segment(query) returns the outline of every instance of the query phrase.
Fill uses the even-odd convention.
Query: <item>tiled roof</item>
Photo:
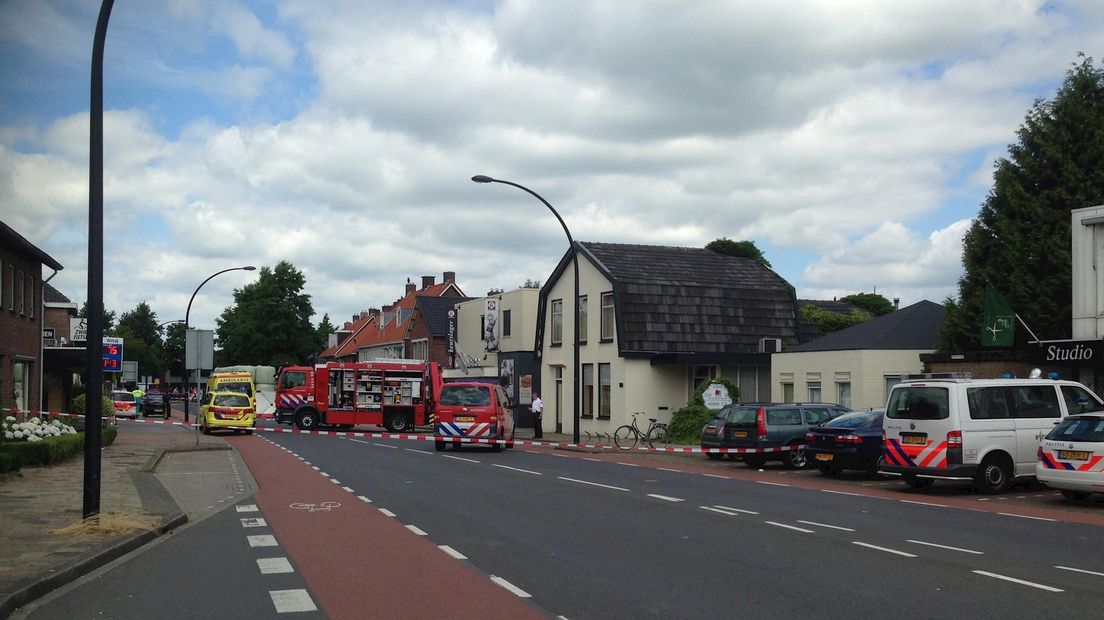
[[[46,303],[72,303],[71,300],[64,295],[54,287],[48,283],[44,282],[42,291],[43,293],[43,301]]]
[[[455,299],[463,296],[462,292],[454,282],[443,282],[408,294],[389,307],[384,309],[380,321],[349,338],[350,346],[341,355],[353,353],[358,349],[401,342],[406,338],[411,324],[410,318],[417,300],[422,297],[447,297]],[[384,314],[390,313],[388,323],[380,325]]]
[[[447,313],[457,304],[474,299],[466,297],[435,297],[419,296],[416,301],[416,307],[426,325],[431,336],[448,336],[448,318]]]
[[[913,350],[938,349],[939,333],[943,323],[945,308],[939,304],[924,300],[917,303],[822,337],[786,350],[790,352],[857,350]]]
[[[0,220],[0,245],[6,247],[16,253],[31,257],[50,268],[56,270],[62,270],[64,267],[48,254],[30,242],[9,226]]]
[[[758,354],[760,338],[782,338],[785,345],[797,343],[796,305],[792,287],[772,270],[751,259],[725,255],[698,248],[579,242],[581,255],[592,262],[613,284],[618,342],[621,353],[650,355],[674,353],[725,355]],[[554,281],[571,263],[568,252],[549,281]]]
[[[353,353],[355,354],[356,348],[351,346],[356,335],[376,319],[376,315],[370,315],[366,313],[350,325],[348,325],[341,331],[348,331],[352,332],[347,338],[336,345],[323,350],[318,357],[325,358],[337,357]]]

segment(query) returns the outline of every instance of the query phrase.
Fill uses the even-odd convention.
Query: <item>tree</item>
[[[235,305],[227,308],[216,321],[216,337],[219,349],[216,353],[216,366],[239,364],[283,366],[298,363],[305,363],[307,358],[321,350],[317,332],[310,320],[314,313],[309,295],[302,292],[305,282],[303,274],[287,261],[282,261],[274,268],[262,267],[257,280],[234,292]]]
[[[116,315],[115,311],[110,311],[105,307],[103,311],[103,330],[106,335],[113,328],[115,323]],[[78,312],[78,318],[88,318],[88,302],[85,301]]]
[[[185,331],[183,322],[177,322],[165,326],[164,349],[164,353],[166,364],[171,374],[178,376],[183,376],[184,372],[185,354]]]
[[[1104,71],[1094,68],[1092,59],[1081,54],[1052,101],[1036,101],[1017,132],[1018,141],[1009,146],[1008,157],[999,159],[995,164],[994,184],[964,240],[963,259],[964,274],[958,281],[958,299],[946,304],[945,322],[940,337],[940,350],[973,350],[979,348],[986,282],[991,283],[1041,339],[1065,339],[1071,337],[1071,289],[1070,210],[1104,202]]]
[[[869,320],[872,318],[871,314],[861,308],[845,314],[821,308],[809,303],[801,309],[803,319],[813,324],[816,328],[819,335],[824,335],[850,327]]]
[[[165,372],[165,357],[157,317],[147,303],[143,301],[136,306],[134,310],[123,313],[113,334],[124,339],[124,354],[127,360],[138,362],[139,375],[159,377]]]
[[[869,312],[872,316],[881,316],[894,311],[894,307],[892,303],[883,296],[875,293],[857,293],[840,298],[840,301]]]
[[[316,345],[315,352],[318,352],[326,348],[328,345],[329,336],[336,332],[336,328],[330,320],[328,313],[325,313],[316,331]]]
[[[769,268],[772,266],[766,259],[761,250],[759,250],[753,241],[744,240],[736,242],[725,237],[713,241],[708,243],[704,248],[715,252],[726,255],[750,258]]]

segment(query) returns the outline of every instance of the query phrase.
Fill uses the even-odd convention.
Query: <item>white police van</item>
[[[980,491],[995,492],[1007,488],[1015,478],[1034,478],[1039,442],[1065,416],[1089,411],[1104,410],[1104,402],[1085,386],[1077,382],[1046,379],[1000,379],[927,378],[905,381],[894,386],[889,396],[883,426],[883,462],[879,468],[879,474],[900,477],[912,488],[929,487],[935,480],[972,481]]]

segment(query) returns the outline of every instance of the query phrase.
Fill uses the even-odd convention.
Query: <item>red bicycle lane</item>
[[[253,498],[282,547],[294,561],[319,606],[332,618],[408,618],[439,617],[480,619],[493,618],[543,618],[548,616],[490,580],[488,576],[452,558],[424,537],[416,535],[396,519],[384,515],[377,507],[362,501],[278,446],[256,437],[227,438],[244,459],[259,488]],[[292,504],[313,504],[320,507],[325,501],[341,505],[329,510],[295,509]]]

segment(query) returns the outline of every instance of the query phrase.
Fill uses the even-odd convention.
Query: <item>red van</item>
[[[514,419],[508,396],[502,387],[494,384],[466,382],[462,383],[447,383],[442,386],[437,405],[437,420],[435,426],[435,446],[437,451],[444,451],[449,438],[462,437],[513,441],[514,437]],[[501,451],[503,443],[496,443],[492,446],[495,451]],[[459,449],[463,443],[454,443],[455,448]]]

